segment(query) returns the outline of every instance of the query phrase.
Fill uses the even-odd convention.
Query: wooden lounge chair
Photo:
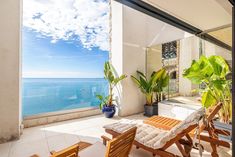
[[[152,156],[159,155],[163,157],[173,157],[178,156],[166,150],[168,148],[174,144],[176,144],[176,145],[181,153],[184,157],[189,157],[190,155],[191,150],[193,146],[193,141],[191,137],[189,135],[190,132],[198,127],[198,122],[202,117],[203,114],[204,116],[204,111],[202,114],[202,108],[201,111],[197,111],[193,114],[189,116],[192,116],[186,120],[177,126],[176,126],[169,131],[165,131],[161,132],[155,136],[154,130],[158,130],[156,128],[147,124],[144,124],[136,125],[138,129],[137,130],[137,134],[135,139],[134,144],[137,148],[141,148],[145,150],[149,151],[154,155]],[[114,124],[103,126],[105,127],[105,131],[113,136],[113,138],[117,137],[120,133],[121,127],[125,127],[123,128],[129,127],[128,124],[114,123]],[[146,141],[138,137],[139,135],[143,135],[144,139],[146,136],[146,140],[150,140],[150,143],[145,143],[142,141]],[[152,132],[154,134],[150,135],[149,136],[148,132]],[[187,137],[184,140],[183,137]],[[154,142],[156,143],[151,143],[151,141]],[[133,124],[130,124],[130,128],[131,126]],[[144,128],[147,127],[146,129]],[[146,132],[144,131],[147,130]]]
[[[130,129],[122,134],[111,140],[104,136],[102,137],[107,143],[107,147],[100,142],[96,142],[96,143],[91,145],[90,143],[87,147],[87,145],[76,144],[70,147],[58,152],[52,152],[52,156],[50,157],[128,157],[129,154],[132,147],[136,132],[137,127],[134,127]],[[30,157],[39,157],[38,155],[34,155]],[[84,148],[82,151],[80,148],[80,147]],[[79,149],[79,154],[78,152]]]
[[[50,152],[51,156],[49,157],[78,157],[78,152],[90,146],[91,146],[91,144],[86,142],[80,142],[78,143],[73,145],[69,147],[57,152],[55,151]],[[40,157],[36,154],[35,154],[30,157]]]
[[[219,110],[221,109],[223,104],[222,103],[218,103],[207,115],[206,119],[207,123],[207,125],[206,126],[203,122],[200,126],[200,132],[206,131],[207,132],[209,136],[205,135],[200,135],[200,140],[204,141],[209,142],[212,148],[212,153],[210,154],[214,157],[218,157],[217,148],[217,146],[223,146],[229,148],[230,146],[230,144],[228,142],[221,140],[218,139],[219,134],[226,136],[230,136],[230,132],[225,130],[220,130],[215,128],[213,122],[213,120],[216,114],[218,114]],[[160,116],[152,116],[152,117],[145,119],[144,122],[145,123],[162,129],[169,130],[180,123],[182,121],[171,118]],[[189,134],[192,138],[194,135],[194,131],[193,131]]]
[[[111,140],[103,135],[102,138],[105,139],[105,143],[107,143],[107,146],[103,145],[102,143],[98,142],[89,147],[90,148],[85,149],[79,153],[79,156],[82,157],[123,157],[128,157],[129,154],[132,147],[136,132],[137,127],[133,127],[127,131],[121,134],[120,134]]]

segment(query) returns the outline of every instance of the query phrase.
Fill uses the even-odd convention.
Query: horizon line
[[[105,77],[82,77],[78,78],[70,77],[72,78],[66,77],[67,78],[60,77],[56,78],[50,77],[43,77],[45,78],[37,77],[20,77],[23,79],[102,79]]]

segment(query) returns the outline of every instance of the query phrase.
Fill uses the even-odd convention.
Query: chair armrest
[[[106,145],[108,140],[109,142],[111,139],[106,136],[103,135],[103,136],[100,137],[103,139],[103,144]]]

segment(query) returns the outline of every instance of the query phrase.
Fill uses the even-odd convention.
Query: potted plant
[[[191,67],[185,70],[183,74],[184,77],[189,79],[192,83],[200,85],[203,87],[200,91],[203,94],[201,95],[202,101],[202,105],[206,108],[208,109],[213,106],[219,102],[223,102],[223,106],[219,113],[219,118],[221,123],[216,122],[217,125],[221,127],[221,126],[230,130],[231,127],[230,122],[231,124],[232,112],[232,104],[231,85],[232,81],[231,78],[226,77],[231,73],[228,63],[220,56],[211,56],[209,57],[201,56],[199,60],[197,61],[193,61]]]
[[[163,90],[164,88],[168,86],[170,77],[169,76],[166,70],[164,69],[162,69],[156,72],[154,72],[152,73],[157,73],[157,77],[156,84],[157,82],[155,89],[154,87],[155,97],[156,95],[155,100],[154,104],[158,104],[158,102],[162,101],[164,99]]]
[[[167,83],[165,82],[169,82],[169,77],[166,72],[165,69],[161,69],[161,70],[152,73],[151,77],[148,80],[147,78],[142,72],[138,71],[137,72],[138,77],[139,75],[139,79],[133,76],[131,76],[132,80],[137,84],[141,91],[145,96],[146,98],[146,103],[144,106],[144,115],[146,116],[150,116],[157,115],[158,113],[158,105],[157,103],[153,103],[154,101],[153,97],[155,92],[159,93],[157,95],[162,91],[163,86],[167,86]],[[156,99],[158,103],[158,101],[160,99]],[[164,77],[164,82],[163,80]]]
[[[105,97],[104,97],[101,95],[96,95],[96,96],[100,101],[100,102],[99,106],[102,111],[104,114],[106,118],[112,118],[114,115],[116,111],[115,106],[113,103],[115,100],[113,98],[113,90],[114,88],[119,82],[127,77],[126,75],[122,75],[119,77],[116,75],[116,71],[110,62],[105,62],[104,67],[104,76],[107,81],[108,81],[109,85],[109,95]]]

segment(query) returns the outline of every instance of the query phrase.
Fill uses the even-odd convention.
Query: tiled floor
[[[101,141],[100,138],[101,135],[105,134],[104,129],[101,127],[106,124],[113,123],[121,118],[115,117],[111,119],[104,118],[103,114],[98,116],[96,116],[85,118],[73,120],[41,126],[25,129],[23,134],[20,140],[6,143],[4,144],[0,144],[0,157],[28,157],[35,153],[39,154],[41,157],[45,157],[49,156],[49,151],[55,150],[56,151],[60,150],[77,142],[81,140],[93,143],[97,141]],[[151,157],[153,156],[149,153],[140,149],[138,150],[133,147],[131,154],[132,157]],[[220,148],[219,151],[221,157],[227,157],[231,156],[231,150]],[[145,117],[140,114],[130,116],[125,118],[131,119],[135,118],[136,119],[144,119]],[[169,151],[173,152],[180,155],[175,146],[169,148]],[[199,156],[197,150],[193,150],[192,156]],[[203,156],[208,157],[210,156],[210,152],[204,152]]]

